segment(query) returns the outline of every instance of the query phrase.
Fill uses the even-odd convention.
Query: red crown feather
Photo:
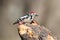
[[[34,14],[36,12],[29,12],[30,14]]]

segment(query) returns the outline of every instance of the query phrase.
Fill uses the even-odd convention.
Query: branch
[[[34,23],[25,25],[26,24],[19,25],[18,30],[19,36],[20,36],[22,40],[58,40],[52,36],[50,31],[46,28],[43,26],[38,25],[35,21]]]

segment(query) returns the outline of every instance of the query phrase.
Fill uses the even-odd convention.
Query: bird
[[[23,16],[18,18],[13,24],[14,26],[14,24],[23,23],[32,23],[35,17],[39,15],[35,12],[29,12],[29,13]]]

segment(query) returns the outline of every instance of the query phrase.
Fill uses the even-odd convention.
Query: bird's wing
[[[30,16],[26,15],[22,17],[19,19],[23,20],[28,18]]]

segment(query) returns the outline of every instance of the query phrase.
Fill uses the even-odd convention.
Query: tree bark
[[[20,36],[22,40],[58,40],[53,36],[52,35],[52,34],[48,29],[43,26],[38,25],[26,24],[28,25],[22,24],[24,25],[20,25],[18,28],[18,30],[19,36]]]

